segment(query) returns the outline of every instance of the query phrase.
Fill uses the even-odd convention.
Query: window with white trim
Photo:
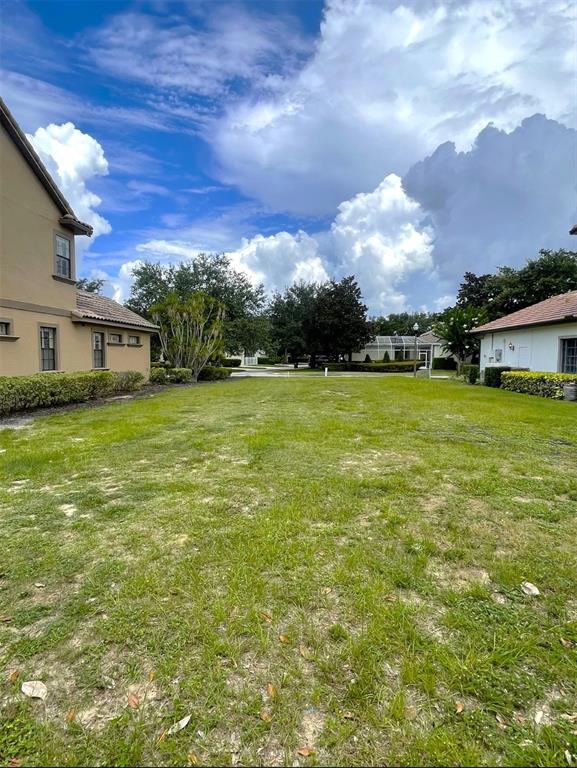
[[[109,342],[115,344],[122,344],[122,334],[118,333],[110,333],[109,336]]]
[[[577,337],[562,340],[562,372],[569,373],[577,373]]]
[[[69,239],[57,234],[55,237],[56,261],[56,275],[60,277],[71,279],[72,275],[71,254],[71,243]]]
[[[40,326],[40,346],[41,368],[42,371],[49,371],[56,370],[56,328],[52,327]]]
[[[100,332],[92,332],[93,348],[93,368],[100,369],[105,367],[104,344],[104,333]]]
[[[129,345],[139,345],[140,343],[140,336],[136,335],[129,335],[128,340]]]
[[[0,336],[7,336],[11,335],[10,321],[0,321]]]

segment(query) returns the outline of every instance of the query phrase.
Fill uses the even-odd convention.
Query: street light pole
[[[413,374],[416,378],[417,366],[417,333],[419,329],[418,323],[415,322],[413,327],[414,335],[414,370]]]

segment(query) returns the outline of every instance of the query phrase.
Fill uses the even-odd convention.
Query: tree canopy
[[[366,316],[367,308],[363,303],[360,289],[353,276],[348,276],[337,282],[333,280],[321,284],[309,283],[297,283],[274,296],[269,309],[269,317],[271,325],[271,342],[275,353],[289,358],[292,362],[309,355],[314,366],[317,355],[322,354],[334,359],[344,356],[350,356],[352,352],[360,349],[374,336]]]
[[[404,312],[400,313],[392,313],[386,316],[380,316],[371,319],[372,328],[375,335],[389,336],[390,335],[414,335],[414,324],[417,323],[420,333],[430,329],[435,322],[439,319],[441,313],[415,312]]]
[[[263,285],[253,286],[248,277],[233,268],[228,257],[224,254],[201,253],[192,260],[173,265],[165,266],[159,263],[146,262],[135,267],[133,271],[134,280],[127,306],[144,317],[151,317],[151,308],[163,301],[172,293],[184,302],[197,292],[201,292],[214,299],[224,307],[224,324],[223,335],[226,348],[229,353],[237,353],[242,351],[253,352],[264,345],[268,336],[268,324],[264,315],[265,295]]]
[[[194,382],[210,359],[222,352],[222,339],[224,308],[222,304],[205,293],[199,291],[189,295],[185,300],[180,299],[176,293],[172,292],[166,298],[152,306],[150,310],[152,318],[159,327],[159,334],[162,350],[167,361],[174,367],[191,369]]]
[[[500,267],[495,274],[477,275],[471,272],[466,272],[457,295],[457,306],[484,309],[489,320],[493,320],[551,297],[577,289],[577,252],[562,249],[554,251],[542,249],[536,259],[530,259],[522,268]]]

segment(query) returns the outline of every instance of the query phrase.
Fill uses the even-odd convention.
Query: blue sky
[[[491,271],[501,264],[520,264],[544,247],[570,247],[569,226],[577,220],[576,177],[574,7],[564,0],[346,0],[161,2],[4,2],[2,6],[2,94],[79,214],[95,226],[95,237],[82,253],[82,274],[106,277],[106,292],[121,299],[129,295],[131,267],[139,260],[177,261],[203,250],[227,251],[236,266],[271,291],[296,280],[357,275],[372,313],[447,305],[464,270]]]

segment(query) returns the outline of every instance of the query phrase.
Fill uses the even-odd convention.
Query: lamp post
[[[417,366],[417,353],[418,355],[417,347],[417,333],[419,329],[418,323],[416,321],[413,326],[414,336],[414,370],[413,374],[416,378]]]

